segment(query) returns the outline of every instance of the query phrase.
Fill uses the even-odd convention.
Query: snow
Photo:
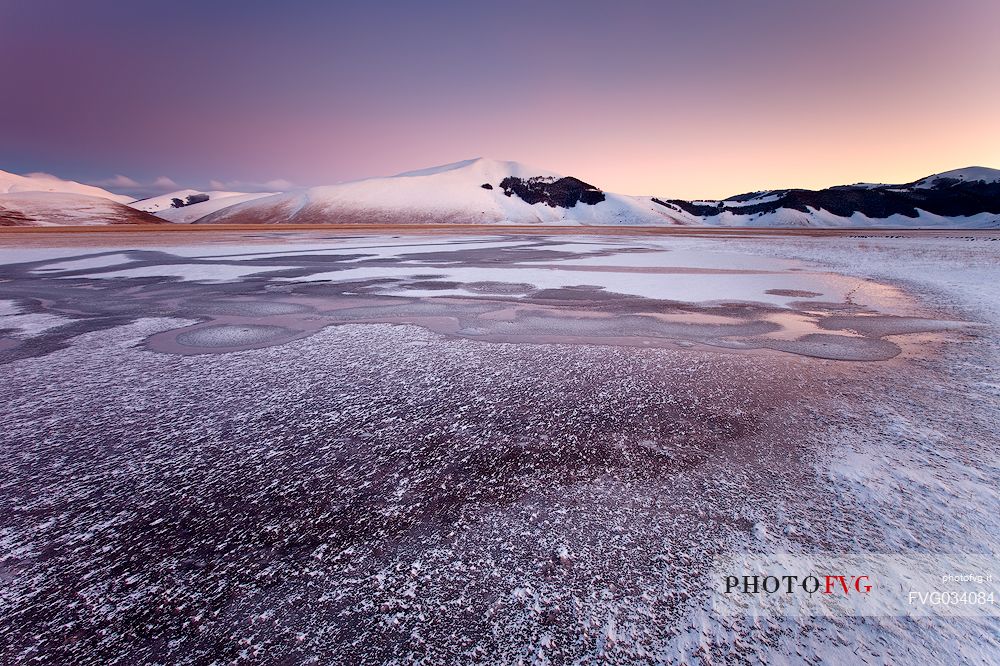
[[[7,329],[13,331],[16,338],[37,336],[47,331],[72,322],[69,318],[47,313],[33,313],[25,312],[12,301],[6,300],[0,300],[0,331]]]
[[[741,214],[737,209],[778,201],[786,194],[786,190],[760,192],[749,200],[695,200],[690,203],[709,206],[725,205],[726,210],[716,215],[696,215],[674,206],[671,215],[680,223],[691,225],[750,227],[821,227],[844,228],[848,227],[895,228],[1000,228],[1000,214],[986,212],[968,216],[940,216],[917,208],[915,217],[897,214],[882,218],[872,218],[859,213],[844,217],[810,207],[805,211],[781,207],[773,211],[756,214]],[[904,185],[887,189],[893,192],[908,192],[915,188],[931,188],[942,178],[965,181],[1000,182],[1000,170],[983,167],[968,167],[930,176],[910,185]],[[886,185],[870,183],[858,183],[849,187],[871,189],[888,187]]]
[[[240,280],[257,274],[291,269],[295,266],[274,266],[215,264],[163,264],[161,265],[147,266],[108,272],[93,273],[82,277],[108,279],[146,277],[175,277],[186,281],[209,282],[219,282]]]
[[[668,268],[672,267],[706,269],[729,271],[764,271],[773,272],[805,268],[804,264],[793,260],[761,257],[730,251],[723,246],[709,250],[698,244],[693,247],[685,239],[677,241],[650,240],[640,245],[649,251],[639,252],[614,252],[618,247],[606,244],[592,246],[591,250],[600,250],[611,253],[598,256],[576,257],[553,261],[525,262],[530,263],[550,263],[557,265],[570,264],[574,266],[611,266],[635,268]],[[546,249],[555,249],[547,244]],[[633,243],[630,247],[634,248],[637,244]]]
[[[275,194],[274,192],[266,192],[252,193],[229,191],[204,191],[192,189],[184,189],[161,195],[136,201],[129,204],[134,208],[155,214],[159,217],[175,223],[191,223],[203,216],[233,205],[250,201]],[[175,198],[184,201],[190,196],[202,194],[210,196],[207,201],[175,208],[172,204]]]
[[[427,267],[402,268],[382,267],[364,267],[339,271],[318,273],[304,277],[281,279],[298,282],[319,281],[339,282],[369,280],[389,277],[416,281],[418,275],[434,273],[440,281],[465,283],[486,281],[514,284],[528,284],[537,289],[559,289],[581,286],[594,286],[609,292],[650,298],[690,302],[735,301],[763,302],[783,306],[800,298],[767,294],[768,289],[793,289],[819,293],[821,299],[841,299],[855,284],[832,276],[808,275],[798,273],[780,276],[772,275],[741,274],[737,280],[730,274],[679,273],[662,275],[630,272],[561,270],[557,268]],[[387,286],[379,290],[383,293],[399,295],[464,295],[469,292],[461,288],[453,292],[449,290],[418,291],[399,286]]]
[[[56,192],[76,194],[107,199],[120,203],[130,203],[134,198],[124,195],[118,195],[98,187],[83,184],[73,181],[63,180],[47,174],[31,174],[24,176],[0,170],[0,195],[4,194],[26,192]]]
[[[799,260],[825,266],[842,274],[891,281],[901,284],[917,286],[926,298],[933,297],[936,303],[969,310],[993,325],[1000,326],[1000,299],[995,288],[1000,264],[1000,242],[959,238],[902,238],[866,237],[860,232],[856,238],[790,239],[773,238],[764,243],[727,238],[726,245],[732,252],[746,253],[779,259],[794,255]]]
[[[33,346],[4,365],[0,490],[14,508],[0,531],[6,581],[0,612],[15,662],[57,655],[69,663],[99,652],[110,659],[165,663],[211,662],[222,651],[270,662],[583,663],[995,663],[1000,650],[995,618],[724,616],[705,606],[713,557],[887,553],[952,567],[948,552],[996,560],[1000,530],[1000,428],[998,243],[990,236],[881,238],[859,237],[667,238],[552,239],[546,247],[577,255],[547,262],[562,267],[588,260],[587,280],[611,266],[771,267],[775,279],[832,281],[891,306],[903,288],[915,314],[985,323],[980,330],[914,341],[908,353],[886,363],[835,363],[786,355],[624,347],[613,344],[484,343],[405,324],[318,325],[315,335],[259,349],[185,356],[158,352],[149,340],[183,328],[201,346],[269,342],[280,332],[233,319],[218,327],[194,326],[204,303],[272,304],[295,298],[295,285],[139,285],[111,280],[63,281],[57,272],[17,273],[16,263],[46,256],[61,268],[120,262],[129,250],[88,258],[89,249],[4,251],[0,293],[45,290],[89,311],[85,322],[115,324],[78,333],[52,348]],[[193,244],[175,255],[229,261],[332,250],[370,252],[391,265],[352,268],[448,273],[468,269],[572,273],[536,265],[514,269],[507,255],[546,238],[499,235],[481,240],[495,256],[476,265],[399,266],[409,253],[451,244],[446,237],[241,240],[229,246]],[[298,302],[328,305],[317,286],[305,284]],[[0,301],[0,317],[24,314],[13,301]],[[443,315],[458,314],[458,304],[433,303]],[[454,256],[478,245],[462,238]],[[728,276],[735,290],[746,276]],[[288,324],[286,313],[266,325]]]
[[[393,278],[398,282],[378,288],[382,293],[409,296],[467,296],[473,293],[461,286],[448,289],[410,289],[402,282],[421,281],[434,274],[436,281],[470,283],[487,281],[510,284],[527,284],[536,289],[559,289],[584,285],[627,295],[691,302],[742,300],[784,306],[802,297],[766,293],[774,289],[814,292],[819,300],[841,300],[847,292],[860,289],[858,284],[831,273],[810,271],[799,261],[765,258],[733,252],[712,243],[710,251],[702,241],[688,239],[644,240],[625,245],[616,242],[590,243],[582,248],[574,244],[542,245],[543,250],[571,246],[574,252],[586,251],[603,255],[529,261],[501,266],[458,266],[461,250],[525,247],[533,242],[497,241],[485,237],[476,242],[399,245],[397,241],[378,237],[365,239],[366,248],[359,248],[374,259],[405,258],[410,254],[428,252],[455,252],[455,260],[441,257],[407,266],[366,266],[313,273],[292,278],[276,278],[288,282],[348,282]],[[204,279],[204,268],[167,265],[96,274],[92,277],[110,277],[167,274],[187,279]],[[349,249],[320,248],[311,245],[306,249],[264,253],[215,255],[227,259],[293,256],[297,254],[353,254]],[[867,295],[862,289],[855,297],[863,302]]]
[[[944,172],[933,175],[916,182],[913,186],[917,188],[929,188],[934,187],[938,179],[956,179],[960,181],[971,182],[981,181],[989,183],[1000,182],[1000,169],[996,169],[985,167],[974,166]]]
[[[804,212],[785,208],[759,215],[741,215],[736,209],[774,202],[784,196],[780,190],[759,192],[754,198],[743,201],[725,199],[726,213],[701,217],[677,208],[654,203],[651,198],[605,192],[606,200],[594,205],[579,204],[567,209],[539,203],[531,206],[516,196],[507,197],[498,186],[505,177],[561,177],[558,173],[512,161],[477,158],[398,174],[281,193],[255,193],[185,189],[134,202],[129,205],[175,223],[213,222],[294,223],[387,223],[392,224],[449,223],[653,226],[674,225],[768,227],[1000,228],[1000,215],[985,213],[964,217],[945,217],[918,210],[916,218],[897,214],[886,218],[870,218],[860,214],[842,217],[811,208]],[[22,176],[0,171],[0,194],[31,191],[65,192],[100,197],[125,204],[132,199],[98,188],[41,174]],[[930,176],[905,187],[930,188],[943,178],[965,181],[1000,182],[1000,170],[984,167],[967,167]],[[196,194],[209,194],[209,201],[173,209],[171,199],[183,199]],[[69,219],[86,217],[66,212],[60,216]],[[693,202],[713,206],[720,201],[702,200]],[[853,187],[883,187],[875,184],[858,184]],[[480,187],[485,183],[493,186],[492,190]]]
[[[736,207],[749,206],[776,201],[782,197],[784,193],[778,192],[774,193],[767,193],[751,199],[745,200],[724,200],[725,205],[728,207]],[[705,202],[710,204],[719,202]]]
[[[163,263],[130,267],[131,256],[105,248],[90,248],[96,256],[76,258],[77,250],[26,249],[18,252],[18,261],[48,261],[45,266],[33,269],[34,273],[70,278],[111,279],[145,277],[166,277],[199,282],[237,281],[253,275],[297,269],[296,255],[346,257],[335,264],[337,270],[324,270],[324,265],[311,265],[315,271],[293,277],[275,277],[274,281],[293,283],[323,282],[342,283],[390,278],[392,282],[368,288],[383,294],[413,297],[479,296],[464,284],[486,282],[530,286],[528,290],[585,287],[634,296],[697,303],[732,301],[764,303],[781,307],[803,300],[793,292],[814,292],[816,301],[843,301],[849,292],[857,303],[878,303],[885,312],[896,312],[884,289],[872,291],[865,284],[833,272],[817,271],[815,265],[785,258],[757,256],[739,246],[692,238],[612,240],[592,240],[586,243],[568,243],[561,237],[499,239],[490,236],[428,239],[371,236],[340,240],[334,244],[302,239],[262,245],[231,245],[224,251],[207,252],[200,246],[163,247]],[[534,250],[566,254],[557,258],[512,260],[499,264],[468,266],[462,252],[473,250]],[[458,282],[453,288],[435,289],[410,282]],[[509,298],[524,299],[527,291],[511,293]],[[278,266],[249,261],[278,260]],[[431,258],[410,259],[426,253],[435,253]],[[172,257],[187,257],[190,264]]]
[[[782,207],[768,213],[748,215],[726,211],[717,215],[703,217],[680,211],[672,214],[685,224],[727,227],[749,227],[753,228],[776,227],[802,228],[807,227],[830,228],[946,228],[965,229],[1000,228],[1000,215],[993,213],[982,213],[971,216],[944,217],[918,209],[916,217],[895,214],[884,218],[872,218],[857,212],[849,217],[838,216],[825,210],[808,207],[806,212]]]
[[[480,180],[480,183],[488,182],[496,185],[499,181],[508,176],[527,178],[538,176],[558,178],[562,176],[554,172],[512,161],[505,161],[479,157],[438,166],[404,172],[396,175],[396,178],[422,177],[442,174],[450,172],[460,172],[468,176],[472,176]]]
[[[570,209],[552,207],[542,203],[531,205],[516,196],[506,196],[498,185],[505,177],[558,176],[552,172],[534,168],[515,162],[499,161],[480,158],[384,178],[375,178],[277,195],[234,206],[204,221],[219,222],[239,221],[245,214],[266,222],[329,221],[415,223],[469,223],[665,225],[672,220],[647,198],[605,193],[606,200],[595,205],[578,204]],[[493,190],[481,188],[484,183],[492,184]]]
[[[780,305],[796,299],[765,294],[767,290],[792,288],[821,293],[831,298],[837,289],[824,281],[804,276],[796,277],[791,288],[788,280],[770,275],[742,275],[739,286],[733,285],[733,278],[729,275],[672,274],[668,275],[575,271],[540,268],[478,268],[466,267],[444,268],[406,268],[370,267],[316,274],[300,278],[282,278],[297,282],[348,282],[389,277],[416,281],[417,276],[432,271],[441,282],[498,282],[512,284],[528,284],[537,289],[564,289],[569,287],[592,286],[614,293],[687,302],[699,302],[723,300],[764,302]],[[468,294],[466,290],[434,290],[420,291],[397,286],[388,286],[381,289],[382,293],[400,295],[446,296]]]
[[[38,274],[67,271],[73,271],[108,267],[113,265],[125,263],[129,261],[128,255],[122,253],[105,254],[77,259],[72,259],[47,263],[42,267],[35,269],[31,272]],[[25,260],[44,260],[54,256],[50,252],[29,251],[18,258]]]
[[[129,207],[106,198],[66,192],[27,191],[4,194],[0,194],[0,214],[7,211],[17,217],[24,217],[27,226],[97,225],[148,221],[135,218],[144,217]]]
[[[173,199],[185,200],[190,196],[203,194],[207,195],[211,198],[217,198],[240,195],[245,193],[240,192],[218,191],[205,191],[193,189],[183,189],[148,198],[137,200],[129,204],[134,208],[148,212],[157,213],[164,210],[172,208]]]
[[[0,329],[12,329],[16,331],[15,337],[31,337],[39,335],[51,329],[71,323],[72,319],[44,313],[26,313],[12,315],[0,316]]]
[[[219,246],[198,244],[170,245],[157,245],[156,250],[180,257],[199,260],[229,260],[270,258],[300,254],[336,256],[341,255],[364,255],[364,258],[383,259],[403,258],[408,254],[425,252],[522,247],[532,245],[535,241],[515,240],[488,240],[481,236],[449,236],[447,240],[372,236],[340,238],[321,242],[307,236],[277,240],[273,243],[253,244],[235,240]],[[127,253],[122,252],[120,247],[95,245],[88,246],[88,257],[60,259],[79,256],[79,250],[71,247],[35,248],[20,248],[13,252],[0,248],[0,258],[9,262],[46,262],[45,266],[32,270],[40,273],[103,267],[121,264],[129,260]],[[611,246],[606,243],[595,243],[595,247]]]
[[[216,197],[214,192],[212,198],[208,201],[189,205],[179,208],[168,208],[157,213],[157,216],[175,223],[192,223],[204,216],[234,205],[251,201],[272,195],[274,193],[229,193],[225,196]]]
[[[778,257],[794,256],[848,274],[898,285],[920,296],[924,306],[952,316],[988,324],[974,338],[953,341],[941,353],[896,370],[880,396],[876,387],[868,388],[874,399],[847,402],[842,419],[830,419],[818,438],[823,449],[815,468],[834,493],[829,504],[829,517],[850,516],[854,525],[867,524],[841,552],[865,551],[941,558],[938,569],[948,566],[945,554],[983,554],[994,563],[973,572],[997,574],[996,559],[1000,551],[1000,497],[995,480],[1000,477],[1000,389],[995,376],[1000,361],[1000,299],[995,288],[1000,275],[1000,244],[984,238],[951,239],[866,237],[829,239],[770,239],[766,242],[731,241],[734,250]],[[904,616],[867,622],[815,622],[818,633],[848,638],[849,644],[880,645],[891,654],[907,654],[908,663],[995,663],[998,650],[995,615],[972,624],[950,619],[913,622]],[[802,644],[791,640],[773,651],[801,654]],[[876,534],[878,538],[859,542],[862,533]],[[794,637],[796,620],[787,622]]]
[[[376,259],[404,259],[408,255],[430,252],[453,251],[464,249],[483,249],[512,248],[529,246],[534,243],[523,241],[485,241],[481,238],[471,238],[465,239],[449,237],[448,242],[420,242],[414,239],[408,242],[394,241],[386,237],[374,237],[358,242],[339,242],[336,248],[331,248],[329,244],[295,243],[292,248],[269,252],[261,252],[259,246],[246,246],[239,252],[196,256],[201,259],[230,258],[269,258],[302,254],[326,256],[362,255],[358,258],[345,260],[345,262],[360,262]],[[191,248],[178,248],[178,253],[185,254],[186,249],[189,253]],[[192,253],[184,256],[194,256]]]

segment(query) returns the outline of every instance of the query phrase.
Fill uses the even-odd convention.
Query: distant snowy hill
[[[167,222],[150,214],[106,198],[66,192],[29,191],[0,194],[0,226],[46,226],[132,224],[167,224]]]
[[[968,183],[1000,183],[1000,169],[995,169],[984,167],[966,167],[933,175],[914,183],[912,187],[921,188],[945,188],[955,184]]]
[[[225,208],[200,219],[197,223],[314,223],[425,224],[430,223],[635,225],[654,226],[676,223],[671,213],[646,197],[634,197],[608,193],[578,179],[512,162],[479,158],[383,178],[376,178],[279,194]]]
[[[58,192],[76,194],[107,199],[119,203],[128,203],[134,200],[131,196],[117,195],[101,188],[61,179],[47,174],[39,174],[19,175],[0,170],[0,195],[5,194],[23,192]]]
[[[274,192],[253,193],[226,191],[203,191],[191,189],[185,189],[154,197],[135,201],[130,204],[133,208],[152,213],[161,218],[176,223],[191,223],[206,215],[227,207],[275,194]],[[177,206],[178,201],[184,205]]]
[[[689,201],[670,199],[653,199],[656,203],[686,224],[714,226],[791,227],[1000,228],[1000,170],[983,167],[969,167],[933,175],[909,184],[895,185],[861,183],[816,190],[795,189],[764,191],[738,195],[722,200]]]
[[[95,187],[43,175],[22,176],[0,171],[0,225],[108,224],[167,221],[202,224],[435,224],[524,224],[638,226],[667,226],[955,228],[1000,228],[1000,170],[976,166],[944,172],[902,185],[860,183],[817,190],[787,189],[747,193],[720,200],[686,200],[613,194],[579,179],[513,162],[479,158],[401,174],[275,194],[216,191],[182,190],[136,202]]]

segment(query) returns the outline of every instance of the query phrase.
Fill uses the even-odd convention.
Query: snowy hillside
[[[31,174],[24,176],[0,170],[0,195],[9,193],[30,192],[58,192],[84,195],[92,197],[99,197],[119,203],[130,203],[134,198],[123,195],[117,195],[101,188],[61,179],[47,174]]]
[[[656,203],[685,224],[712,226],[779,227],[876,227],[905,228],[1000,228],[1000,170],[981,167],[969,167],[933,175],[912,183],[897,185],[861,183],[816,190],[792,189],[748,193],[721,200],[685,200],[653,199]]]
[[[479,158],[383,178],[375,178],[275,195],[226,208],[197,221],[203,223],[361,223],[404,224],[437,223],[635,225],[662,225],[676,223],[669,212],[644,197],[632,197],[603,192],[582,181],[518,163]]]
[[[44,192],[33,191],[0,194],[0,226],[40,226],[134,224],[166,224],[166,222],[150,214],[106,198],[63,192]]]
[[[179,208],[168,208],[154,214],[168,221],[178,223],[193,223],[205,216],[227,207],[273,195],[275,193],[231,193],[227,196],[214,196],[222,193],[212,193],[210,200],[192,204]]]
[[[226,191],[203,191],[191,189],[185,189],[158,196],[136,201],[130,204],[133,208],[152,213],[168,221],[179,223],[191,223],[208,214],[233,205],[273,195],[273,192],[253,193]],[[185,205],[179,206],[174,205],[179,201]]]
[[[1000,183],[1000,170],[984,167],[966,167],[933,175],[914,183],[913,188],[927,188],[944,187],[957,183],[974,183],[978,182],[987,183]]]
[[[479,158],[395,175],[280,193],[184,190],[137,201],[94,187],[41,174],[22,176],[0,171],[0,199],[24,192],[75,195],[6,202],[7,224],[99,224],[101,220],[128,220],[129,214],[96,205],[91,199],[128,204],[134,211],[177,223],[216,224],[523,224],[618,226],[664,226],[669,225],[759,227],[1000,228],[1000,169],[969,167],[940,173],[906,184],[857,183],[818,190],[790,189],[754,192],[716,200],[686,200],[613,194],[579,179],[515,162]],[[30,203],[31,211],[13,214]]]

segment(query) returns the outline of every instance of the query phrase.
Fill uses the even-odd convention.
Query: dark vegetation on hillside
[[[180,208],[186,206],[207,201],[211,198],[208,194],[200,193],[201,194],[188,195],[185,200],[178,198],[172,198],[171,205],[174,208]]]
[[[536,177],[525,179],[509,176],[501,181],[500,186],[506,196],[516,195],[529,204],[542,203],[552,207],[572,208],[578,203],[589,205],[597,204],[605,200],[605,194],[597,188],[576,178],[570,177],[556,179],[549,177]]]
[[[848,217],[857,212],[871,218],[884,218],[897,214],[913,218],[918,216],[917,209],[943,216],[969,216],[981,213],[1000,213],[1000,183],[939,178],[933,188],[916,188],[911,185],[841,186],[818,190],[794,189],[752,193],[735,196],[723,201],[698,204],[682,200],[667,200],[659,203],[671,204],[692,214],[706,217],[728,212],[745,215],[768,213],[783,208],[807,212],[809,208],[827,211],[837,216]],[[730,202],[746,201],[769,194],[778,195],[776,200],[748,205],[730,205]]]

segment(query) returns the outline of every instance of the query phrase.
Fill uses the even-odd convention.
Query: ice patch
[[[34,273],[47,273],[57,271],[71,271],[107,267],[127,263],[132,260],[126,255],[121,253],[76,259],[72,259],[50,263],[45,266],[31,271]]]
[[[18,314],[22,312],[21,308],[17,305],[15,301],[9,300],[0,300],[0,316],[6,316]]]
[[[842,301],[856,283],[833,274],[744,274],[735,279],[732,274],[678,273],[663,274],[608,271],[584,271],[512,266],[502,267],[439,266],[434,268],[441,281],[465,283],[484,282],[528,283],[539,289],[560,289],[579,286],[595,286],[611,292],[647,298],[687,302],[742,301],[767,303],[784,307],[798,299],[767,292],[791,288],[819,293],[823,299]],[[425,271],[415,268],[387,267],[359,267],[341,271],[322,272],[300,277],[277,279],[298,282],[324,281],[335,282],[363,281],[390,277],[402,280],[414,280]],[[379,288],[382,293],[401,295],[415,295],[413,291],[392,286]],[[429,295],[457,295],[461,292],[434,290]]]
[[[160,264],[162,265],[146,266],[116,271],[96,273],[83,276],[72,276],[75,278],[82,277],[102,279],[152,277],[175,277],[188,281],[214,282],[227,281],[233,281],[264,273],[294,269],[297,266],[270,266],[248,265],[212,264]]]
[[[178,334],[175,339],[178,344],[194,347],[223,348],[237,347],[264,344],[286,337],[291,333],[288,329],[278,326],[256,325],[217,325],[198,328]]]
[[[12,314],[0,316],[0,329],[15,329],[14,337],[33,337],[44,333],[49,330],[71,323],[72,319],[55,315],[43,313],[25,313],[23,314]]]

